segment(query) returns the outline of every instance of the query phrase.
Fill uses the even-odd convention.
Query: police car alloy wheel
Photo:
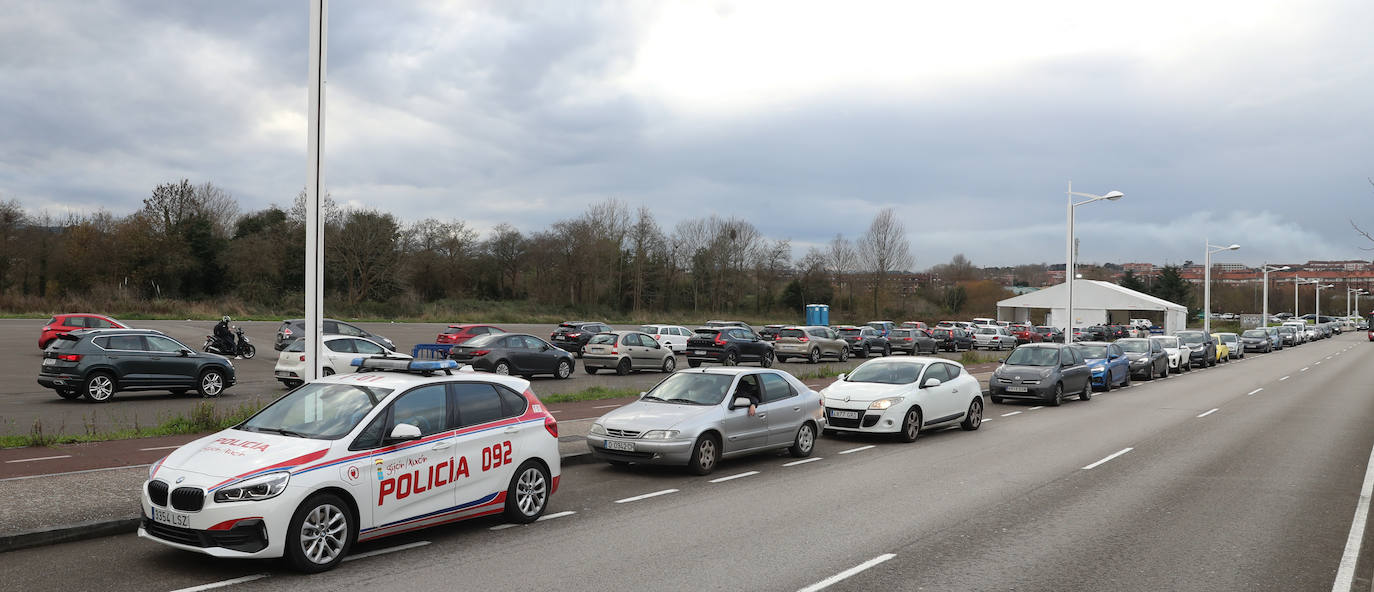
[[[345,503],[334,494],[321,494],[307,500],[297,511],[291,522],[288,534],[287,556],[292,567],[300,571],[314,573],[330,569],[341,561],[351,545],[353,525]]]
[[[528,461],[516,471],[507,493],[505,513],[509,521],[519,523],[530,523],[541,517],[547,506],[549,487],[549,478],[541,465],[533,461]]]

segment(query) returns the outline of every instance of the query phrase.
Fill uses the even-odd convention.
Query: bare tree
[[[835,277],[835,282],[842,288],[848,287],[848,309],[853,310],[853,297],[852,282],[846,277],[852,275],[858,268],[858,254],[851,242],[838,232],[830,242],[826,254],[828,268]]]
[[[231,238],[234,234],[235,225],[239,217],[239,205],[233,196],[223,189],[209,182],[194,187],[195,200],[198,208],[211,222],[218,237],[225,239]]]
[[[632,259],[633,272],[632,299],[632,311],[639,312],[643,306],[646,273],[649,269],[652,255],[661,249],[663,241],[662,233],[651,212],[647,206],[641,206],[638,210],[635,223],[629,230],[629,243]]]
[[[1370,232],[1366,231],[1356,224],[1352,218],[1349,221],[1354,230],[1370,242],[1374,242],[1374,236],[1371,236]],[[1369,251],[1374,250],[1374,247],[1361,247],[1361,250]],[[1374,178],[1367,178],[1367,181],[1374,187]]]
[[[941,281],[945,283],[953,283],[978,280],[980,275],[978,268],[962,253],[956,253],[949,263],[933,266],[930,271],[934,275]]]
[[[910,251],[910,244],[903,224],[897,217],[894,208],[885,208],[875,217],[868,231],[859,241],[859,253],[865,267],[873,276],[872,281],[873,313],[876,317],[880,312],[880,300],[889,276],[894,272],[909,269],[914,261]]]
[[[520,267],[524,260],[528,248],[527,241],[520,231],[509,224],[500,223],[492,231],[491,236],[486,243],[486,249],[496,263],[500,273],[498,290],[504,290],[509,279],[509,295],[514,295]]]

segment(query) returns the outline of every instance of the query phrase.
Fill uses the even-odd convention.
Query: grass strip
[[[187,416],[179,413],[164,414],[156,425],[148,426],[133,425],[125,428],[103,431],[89,429],[83,434],[50,433],[44,430],[42,423],[36,420],[28,434],[0,436],[0,448],[45,446],[174,435],[209,433],[228,428],[241,422],[261,409],[267,403],[256,398],[252,403],[242,403],[232,407],[219,408],[214,401],[200,401]]]
[[[616,389],[599,386],[593,386],[575,392],[544,395],[540,396],[540,400],[546,404],[550,404],[630,397],[638,396],[641,391],[637,389]]]

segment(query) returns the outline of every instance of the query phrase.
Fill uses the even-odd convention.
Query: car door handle
[[[505,429],[504,433],[508,434],[512,434],[520,432],[524,428],[520,426],[512,426]]]
[[[443,450],[451,446],[452,442],[448,440],[444,440],[436,443],[432,448],[432,450]]]
[[[766,414],[762,413],[759,413],[755,416],[759,419],[766,419]]]
[[[801,411],[801,407],[799,406],[797,406],[793,408],[793,410],[798,412]]]

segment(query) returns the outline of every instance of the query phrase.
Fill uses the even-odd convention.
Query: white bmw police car
[[[189,443],[152,465],[143,487],[140,537],[181,549],[230,558],[286,557],[294,568],[311,573],[330,569],[341,561],[353,543],[464,519],[501,513],[512,522],[528,523],[541,517],[561,477],[556,421],[521,378],[457,371],[455,361],[414,361],[375,357],[353,360],[359,371],[309,382],[280,398],[238,426]]]

